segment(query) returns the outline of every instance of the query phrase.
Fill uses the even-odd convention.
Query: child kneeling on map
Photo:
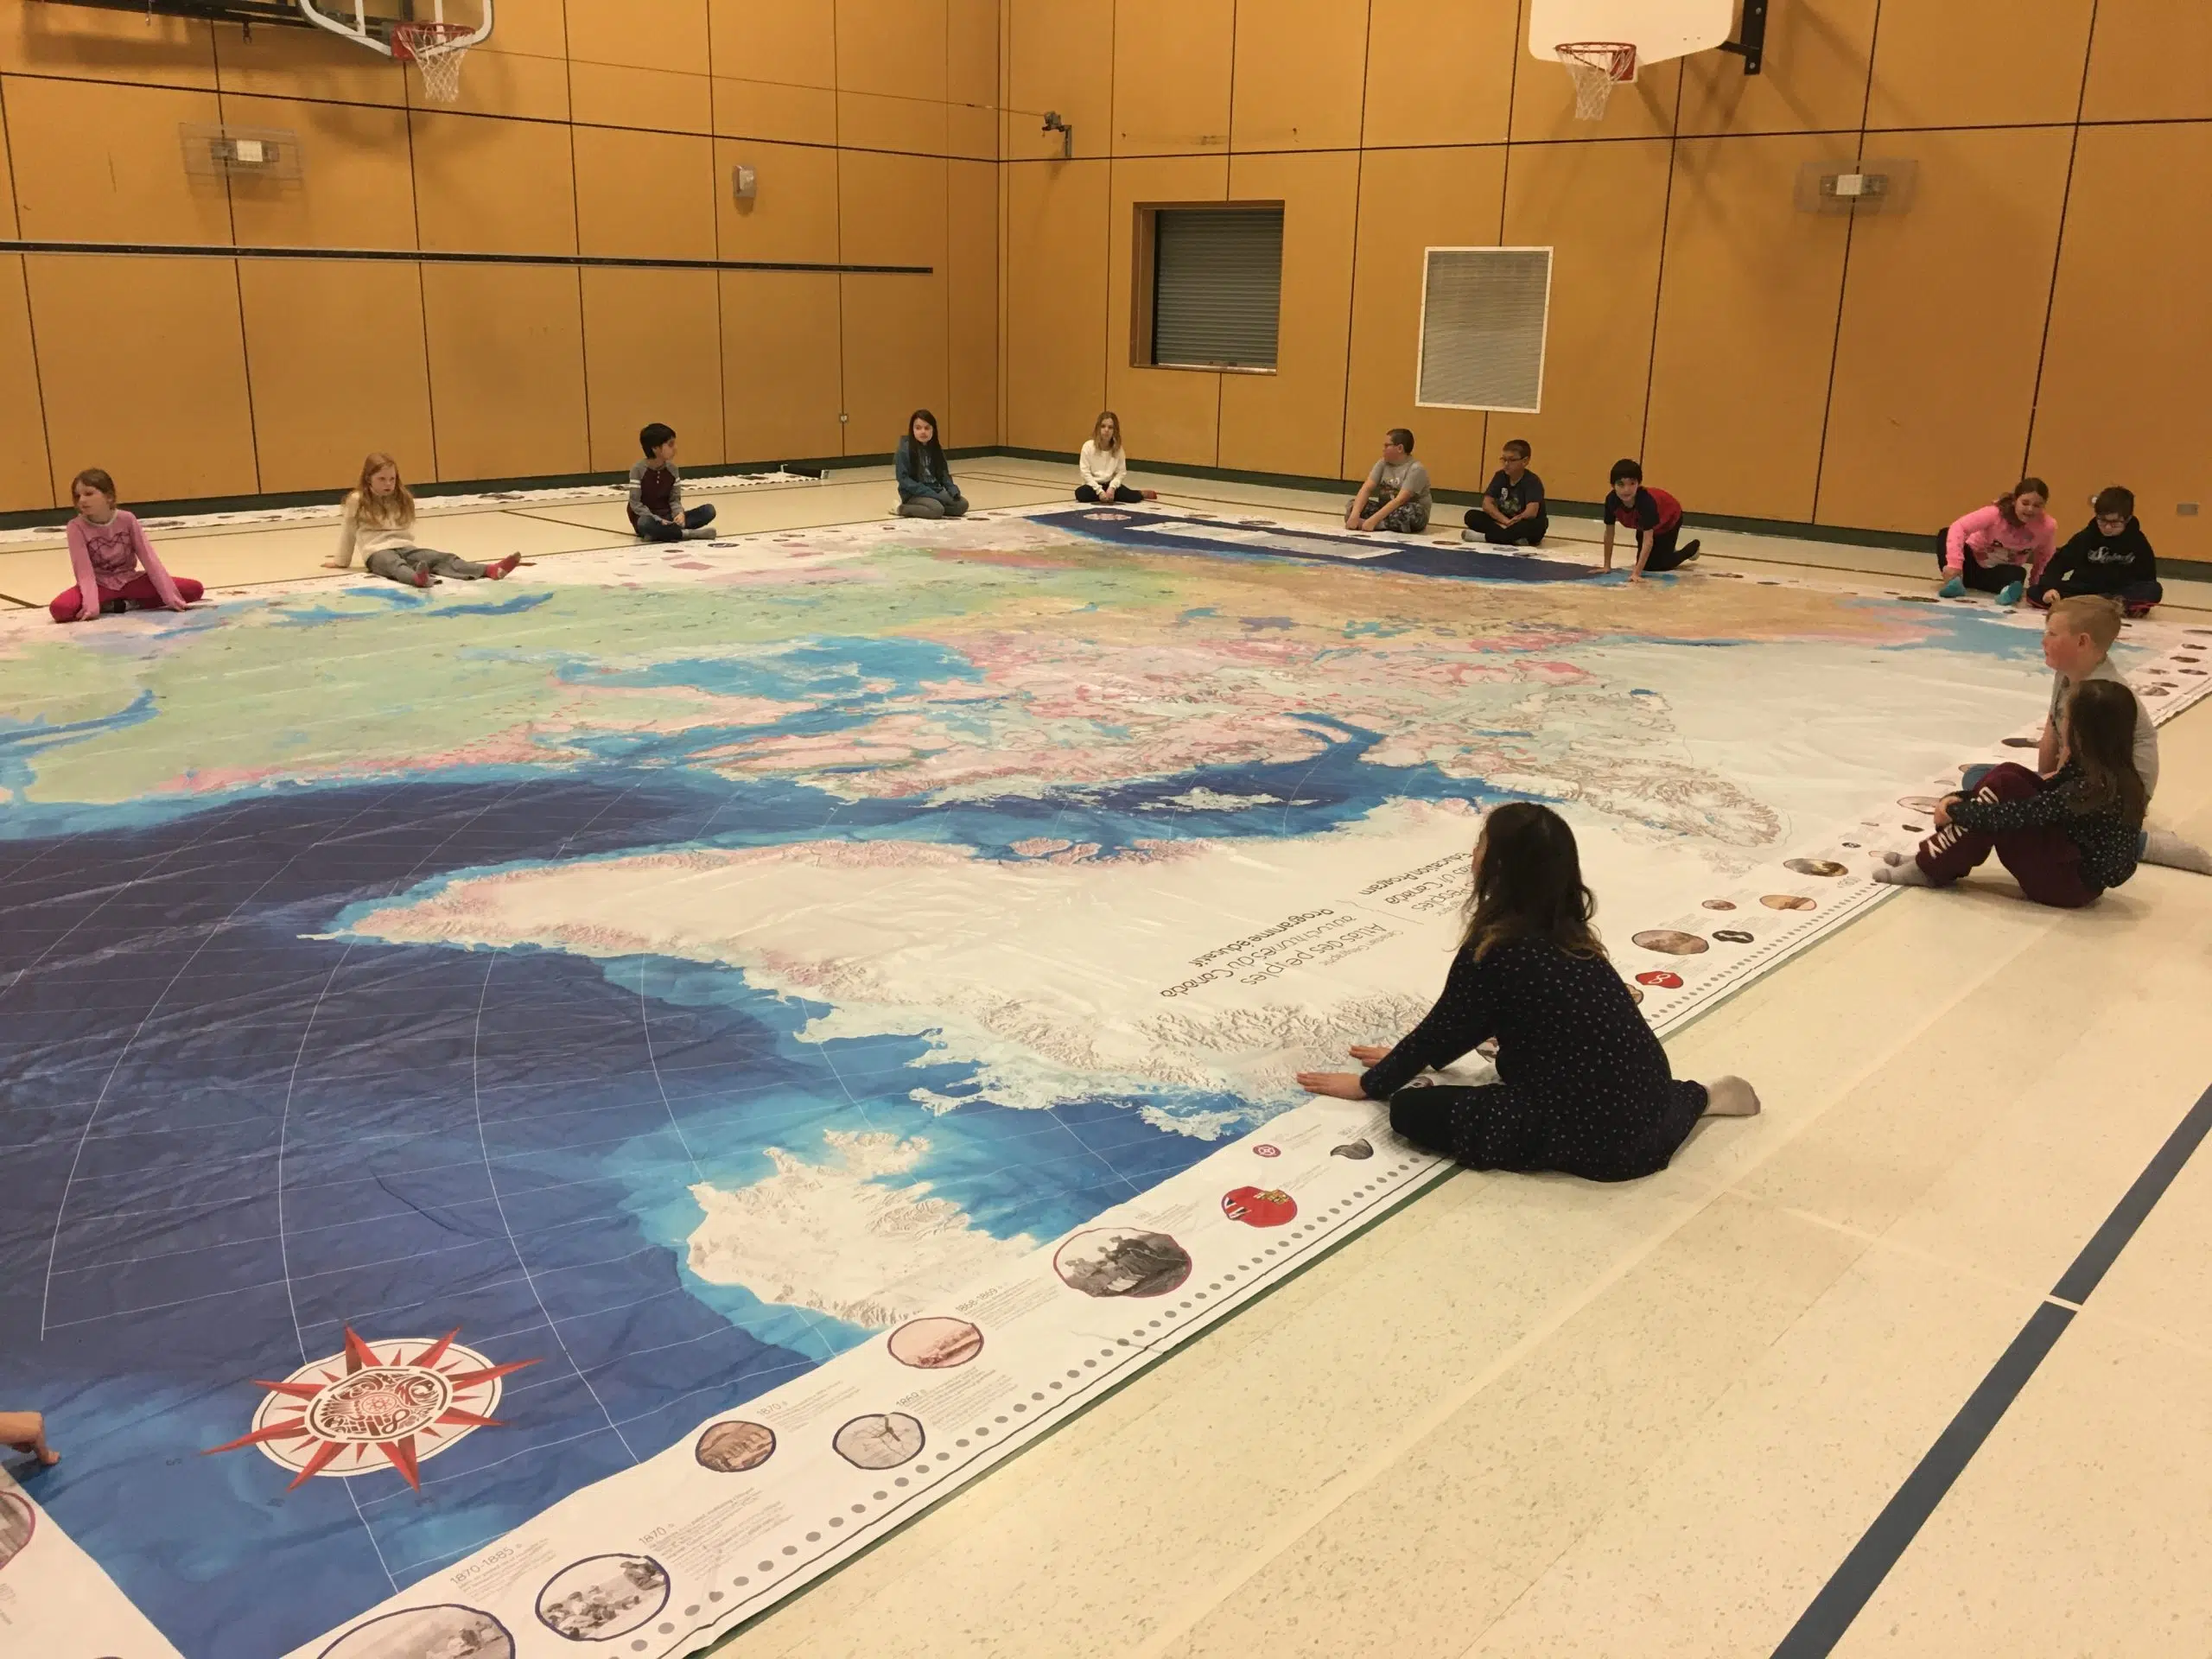
[[[1615,462],[1611,474],[1611,489],[1604,505],[1604,569],[1611,570],[1616,524],[1630,525],[1637,539],[1637,555],[1628,579],[1639,582],[1647,571],[1662,574],[1698,557],[1701,543],[1696,539],[1677,545],[1684,512],[1678,500],[1664,490],[1644,486],[1642,466],[1635,459],[1624,459]]]
[[[1364,1073],[1300,1073],[1300,1085],[1320,1096],[1389,1101],[1393,1129],[1407,1139],[1474,1168],[1561,1172],[1599,1181],[1629,1180],[1662,1170],[1702,1116],[1751,1116],[1761,1106],[1749,1083],[1726,1076],[1709,1085],[1673,1079],[1666,1054],[1589,925],[1596,901],[1582,880],[1577,845],[1567,823],[1543,805],[1512,802],[1489,813],[1472,856],[1473,889],[1465,932],[1439,1001],[1417,1029],[1392,1047],[1356,1046],[1349,1052],[1369,1068]],[[1425,1085],[1416,1074],[1447,1065],[1494,1038],[1498,1083],[1478,1086]]]
[[[60,624],[127,611],[133,604],[181,611],[203,596],[203,584],[189,578],[173,578],[162,565],[135,515],[118,507],[114,480],[103,468],[86,468],[73,480],[73,494],[79,515],[68,523],[66,535],[75,582],[49,603],[49,614]]]
[[[440,575],[467,580],[502,580],[522,563],[519,552],[488,564],[464,559],[456,555],[417,546],[414,533],[416,505],[391,457],[378,451],[365,457],[358,486],[345,497],[338,550],[324,562],[325,569],[350,569],[358,546],[370,574],[406,585],[426,588]]]
[[[1911,859],[1892,853],[1872,873],[1875,880],[1892,885],[1943,887],[1957,881],[1994,852],[2031,900],[2056,907],[2080,908],[2131,878],[2136,870],[2149,794],[2134,760],[2139,715],[2136,695],[2122,680],[2092,678],[2076,685],[2066,700],[2063,762],[2050,779],[2011,762],[1988,770],[1970,795],[1953,794],[1936,806],[1936,827]]]

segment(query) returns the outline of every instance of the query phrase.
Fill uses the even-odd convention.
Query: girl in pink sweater
[[[173,578],[162,565],[134,514],[118,507],[115,481],[103,468],[86,468],[73,480],[73,495],[79,515],[67,524],[67,536],[76,584],[52,600],[48,608],[55,621],[64,623],[127,610],[132,603],[180,611],[203,597],[203,584],[189,578]]]
[[[2040,575],[2056,550],[2055,524],[2045,511],[2049,491],[2043,480],[2028,476],[1993,503],[1960,518],[1938,536],[1937,556],[1947,578],[1940,592],[1944,598],[1960,598],[1968,588],[1995,594],[2001,605],[2017,604],[2027,583]]]

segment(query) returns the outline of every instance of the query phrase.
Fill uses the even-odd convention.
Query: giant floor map
[[[64,630],[22,615],[0,620],[0,1115],[11,1173],[0,1230],[0,1407],[45,1408],[64,1463],[0,1479],[0,1639],[41,1659],[361,1658],[687,1651],[770,1605],[1441,1173],[1366,1105],[1307,1101],[1293,1073],[1402,1033],[1441,982],[1480,810],[1508,798],[1554,802],[1576,824],[1614,958],[1662,1030],[1885,893],[1863,878],[1872,849],[1910,843],[1944,782],[2035,724],[2046,684],[2032,626],[1989,610],[1707,575],[1626,589],[1575,564],[1292,534],[1262,524],[1099,512],[861,527],[563,558],[497,587],[315,584]],[[2139,630],[2126,659],[2162,710],[2202,695],[2202,651],[2180,630]]]

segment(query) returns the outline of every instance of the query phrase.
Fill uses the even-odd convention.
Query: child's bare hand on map
[[[1359,1074],[1346,1072],[1300,1072],[1296,1079],[1300,1086],[1314,1094],[1355,1101],[1365,1099]]]
[[[1352,1046],[1348,1050],[1349,1054],[1364,1066],[1370,1066],[1385,1058],[1391,1051],[1389,1046]]]
[[[60,1459],[45,1440],[42,1414],[34,1412],[0,1412],[0,1442],[20,1451],[35,1453],[41,1466],[51,1466]]]

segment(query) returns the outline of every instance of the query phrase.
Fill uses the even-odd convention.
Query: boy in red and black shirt
[[[1611,470],[1611,489],[1604,504],[1604,569],[1611,569],[1616,524],[1632,525],[1637,536],[1637,555],[1629,579],[1638,582],[1647,570],[1656,573],[1671,570],[1699,556],[1700,543],[1696,538],[1677,547],[1677,538],[1683,518],[1681,504],[1668,492],[1643,486],[1641,464],[1630,458],[1617,461]]]

